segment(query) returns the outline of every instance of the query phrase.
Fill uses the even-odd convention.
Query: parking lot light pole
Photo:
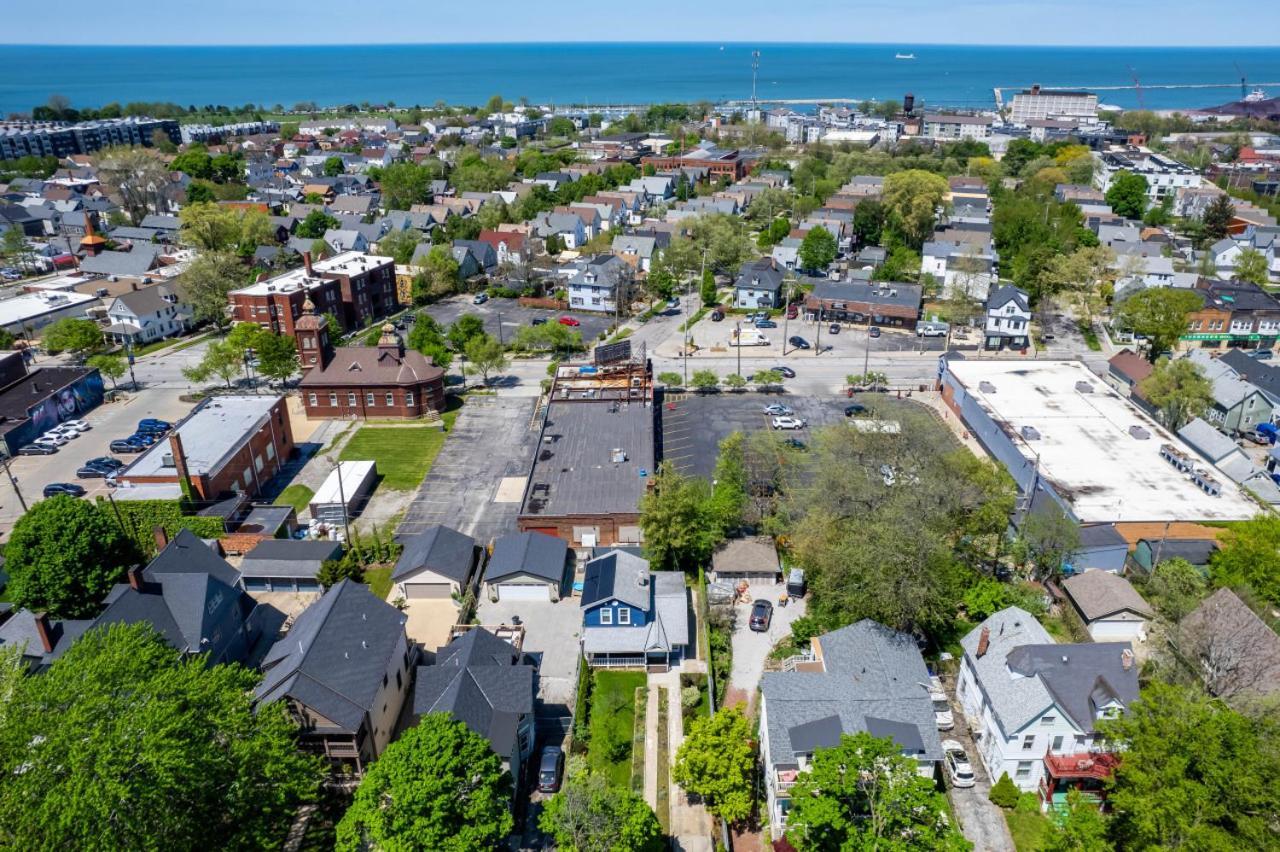
[[[497,322],[498,334],[500,346],[505,346],[503,334],[502,313],[499,309],[497,312]]]
[[[735,337],[737,345],[737,375],[741,376],[741,353],[742,349],[741,336],[741,321],[735,321]]]

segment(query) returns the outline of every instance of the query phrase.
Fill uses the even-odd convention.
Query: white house
[[[192,308],[184,299],[179,286],[170,281],[127,292],[113,299],[106,310],[110,324],[104,333],[108,339],[121,344],[143,344],[183,333],[189,328],[192,317]]]
[[[1147,195],[1150,205],[1159,205],[1166,196],[1176,196],[1180,190],[1199,188],[1203,180],[1198,171],[1173,159],[1136,146],[1121,146],[1099,154],[1095,154],[1095,185],[1104,193],[1109,190],[1116,176],[1124,171],[1142,175],[1147,181]]]
[[[1043,804],[1060,804],[1071,787],[1098,797],[1116,761],[1095,728],[1097,721],[1124,713],[1139,696],[1138,668],[1129,642],[1057,644],[1031,613],[1011,606],[989,617],[961,640],[964,653],[958,680],[957,696],[974,734],[978,754],[993,781],[1006,774],[1020,790],[1039,793]]]
[[[1028,294],[1017,287],[1005,285],[992,290],[987,298],[984,326],[984,348],[991,350],[1025,348],[1028,344],[1031,313]]]
[[[629,283],[631,271],[629,266],[617,255],[598,255],[588,260],[580,271],[568,281],[567,286],[570,308],[577,310],[613,313],[618,309],[618,289]],[[621,298],[625,304],[627,295],[624,291]]]
[[[1062,583],[1065,593],[1086,627],[1094,641],[1145,641],[1147,622],[1155,616],[1152,609],[1127,580],[1114,572],[1094,569],[1070,576]]]
[[[996,281],[994,252],[989,243],[985,245],[959,241],[939,240],[926,242],[922,250],[921,274],[930,274],[941,284],[944,297],[951,298],[958,293],[973,299],[986,300],[990,286]]]

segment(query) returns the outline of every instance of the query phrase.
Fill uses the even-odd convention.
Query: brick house
[[[313,262],[309,252],[303,252],[303,267],[258,282],[228,294],[236,322],[253,322],[280,334],[293,335],[295,322],[302,314],[304,302],[309,299],[320,313],[336,315],[344,332],[361,328],[399,309],[401,305],[397,291],[394,259],[351,251]]]

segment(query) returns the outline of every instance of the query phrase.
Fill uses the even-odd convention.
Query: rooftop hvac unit
[[[1032,426],[1022,426],[1020,430],[1022,437],[1028,441],[1041,439],[1041,434]]]
[[[1141,426],[1137,425],[1134,425],[1129,427],[1129,432],[1132,437],[1138,440],[1148,440],[1151,436],[1150,432]]]
[[[615,448],[611,451],[610,456],[612,463],[619,464],[625,462],[627,459],[626,451],[620,448]]]
[[[162,456],[161,466],[167,468],[172,468],[176,467],[174,457],[172,453],[167,453]]]
[[[1094,389],[1090,382],[1082,380],[1075,383],[1075,389],[1080,393],[1092,393]]]
[[[984,393],[991,394],[996,393],[996,386],[992,383],[983,379],[979,384],[979,390]]]

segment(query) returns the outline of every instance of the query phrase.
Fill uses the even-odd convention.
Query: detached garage
[[[558,601],[563,593],[571,565],[568,546],[564,539],[536,532],[521,532],[500,537],[494,542],[492,554],[485,572],[484,591],[491,601]]]
[[[478,549],[474,539],[451,528],[437,525],[404,540],[404,550],[396,564],[392,577],[395,588],[391,598],[402,597],[408,600],[460,600],[466,588],[470,586],[478,560]]]
[[[1082,620],[1094,641],[1145,641],[1147,622],[1155,616],[1150,607],[1126,579],[1110,571],[1094,569],[1067,578],[1063,583],[1065,593]]]
[[[323,592],[318,576],[324,561],[342,558],[343,546],[338,542],[282,539],[268,539],[260,542],[243,557],[240,569],[240,585],[246,592]]]

